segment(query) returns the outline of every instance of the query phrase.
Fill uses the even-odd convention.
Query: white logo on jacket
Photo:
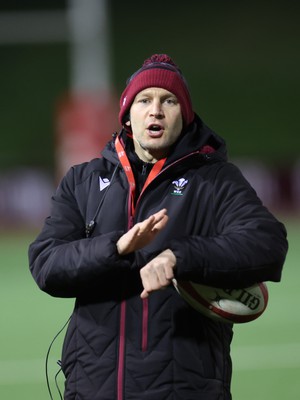
[[[110,180],[107,178],[101,178],[99,175],[99,185],[100,191],[104,190],[106,187],[110,185]]]
[[[171,183],[174,185],[174,189],[172,193],[170,194],[176,195],[180,195],[184,194],[182,192],[185,188],[188,182],[188,180],[184,178],[179,178],[181,179],[175,180]]]

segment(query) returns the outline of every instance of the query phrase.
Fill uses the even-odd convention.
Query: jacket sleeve
[[[62,181],[52,199],[51,215],[46,219],[43,229],[37,238],[29,247],[29,260],[30,270],[36,282],[41,289],[53,296],[60,297],[76,297],[81,294],[87,293],[97,289],[97,285],[106,278],[108,274],[112,275],[125,268],[129,268],[131,264],[129,258],[119,256],[115,244],[123,232],[113,232],[90,238],[85,238],[85,222],[79,209],[75,194],[73,167]]]
[[[277,281],[281,280],[281,274],[288,247],[285,227],[265,208],[253,189],[243,176],[237,167],[228,163],[220,168],[216,176],[212,196],[213,222],[215,234],[209,237],[197,236],[191,236],[170,241],[169,247],[174,253],[177,259],[176,273],[178,279],[186,279],[217,287],[239,288],[248,287],[255,283],[265,281]]]

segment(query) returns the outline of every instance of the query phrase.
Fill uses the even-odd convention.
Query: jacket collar
[[[207,126],[204,123],[199,116],[195,114],[195,118],[192,124],[189,125],[182,133],[177,141],[173,146],[173,148],[166,162],[166,165],[170,164],[194,152],[198,151],[202,153],[210,153],[211,157],[221,160],[227,160],[227,153],[226,144],[223,138],[222,138]],[[115,164],[117,164],[119,160],[115,150],[114,139],[108,143],[102,152],[102,156]],[[128,136],[128,132],[126,130],[122,129],[119,135],[129,156],[133,151],[132,138]],[[131,161],[136,158],[131,155],[130,158]]]

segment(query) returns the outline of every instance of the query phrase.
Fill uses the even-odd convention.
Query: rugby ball
[[[266,309],[268,301],[268,290],[265,283],[259,283],[247,288],[239,289],[222,289],[203,285],[189,281],[177,281],[173,278],[173,285],[182,298],[192,307],[206,316],[215,320],[230,323],[244,323],[252,321],[258,318]]]

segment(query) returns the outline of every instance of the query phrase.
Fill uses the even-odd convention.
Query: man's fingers
[[[159,211],[153,215],[155,219],[155,223],[156,223],[163,219],[167,214],[167,209],[163,209]]]
[[[142,293],[140,295],[141,298],[144,299],[148,297],[149,295],[149,293],[144,289]]]
[[[139,227],[139,236],[143,234],[144,233],[151,231],[155,222],[155,218],[154,215],[151,215],[150,217],[143,221],[135,225]]]
[[[140,270],[140,274],[144,290],[141,294],[142,299],[143,298],[147,297],[150,292],[157,290],[162,289],[170,285],[174,276],[174,269],[176,265],[176,258],[174,254],[170,249],[166,249],[156,257],[152,260]]]
[[[139,232],[139,236],[145,233],[150,232],[158,231],[164,228],[168,220],[168,216],[166,215],[167,209],[163,209],[158,212],[152,215],[145,220],[137,224],[137,226],[138,224],[140,229]]]
[[[161,276],[157,275],[147,279],[143,280],[142,279],[143,283],[144,289],[140,296],[141,298],[145,298],[149,296],[150,293],[154,291],[163,289],[170,285],[172,281],[172,279],[167,279],[166,276],[160,275]]]
[[[117,243],[117,247],[119,255],[127,254],[131,252],[135,251],[149,244],[155,237],[158,232],[163,229],[167,222],[168,218],[166,214],[167,210],[163,209],[158,212],[152,215],[145,220],[136,224],[126,233],[121,237]]]
[[[170,285],[174,276],[172,269],[171,267],[169,271],[164,268],[160,268],[158,269],[149,271],[143,270],[145,271],[141,271],[141,276],[142,282],[144,289],[147,293],[150,293],[157,290],[162,289]]]
[[[161,219],[160,221],[159,221],[153,226],[152,231],[154,232],[162,230],[166,225],[168,221],[169,217],[166,215],[164,215]]]

